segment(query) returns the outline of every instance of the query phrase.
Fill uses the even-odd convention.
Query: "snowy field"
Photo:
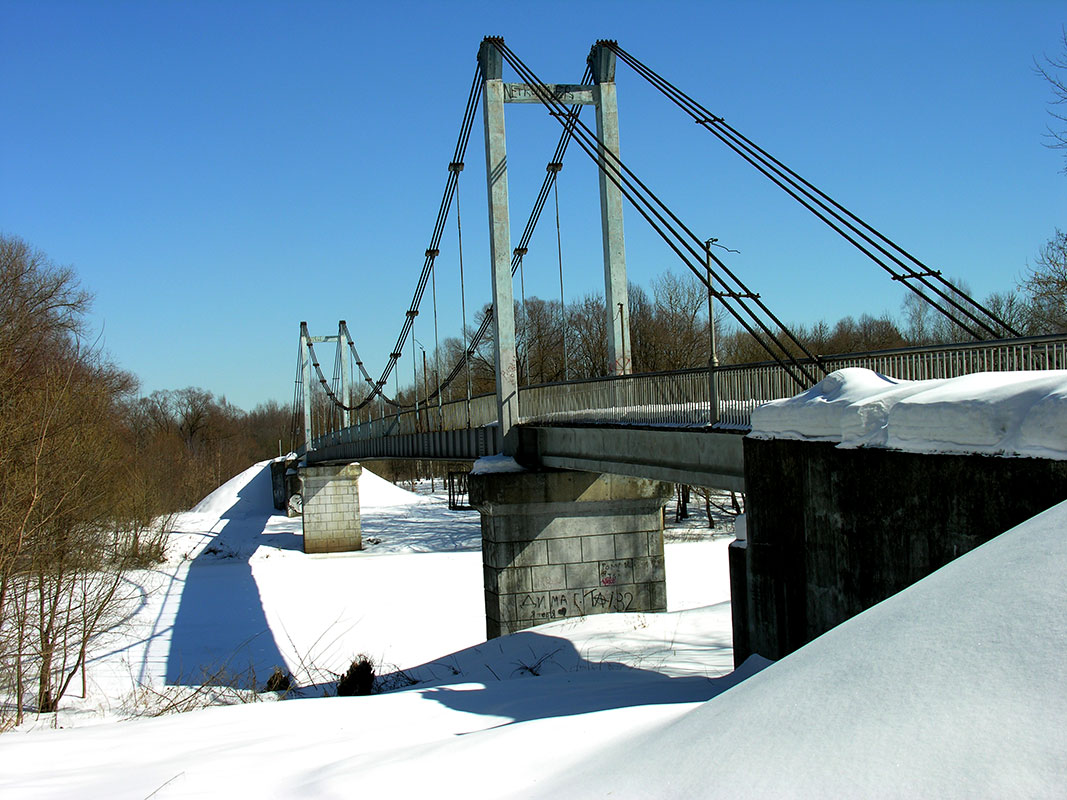
[[[257,464],[179,518],[165,566],[134,576],[127,626],[99,644],[91,662],[87,698],[66,697],[63,711],[0,736],[0,797],[36,798],[305,797],[565,798],[1002,797],[1063,798],[1067,792],[1067,501],[1001,535],[772,665],[756,656],[732,672],[727,553],[730,535],[713,537],[693,526],[671,532],[666,547],[669,612],[661,614],[611,614],[557,622],[485,643],[478,514],[448,511],[442,499],[406,493],[365,470],[360,481],[365,553],[306,556],[300,550],[299,522],[274,515],[265,465]],[[842,445],[893,447],[1067,458],[1067,375],[907,384],[846,369],[803,395],[763,407],[755,418],[764,434],[836,441]],[[325,697],[333,679],[360,652],[383,664],[393,692],[358,698]],[[276,664],[291,671],[304,688],[299,700],[224,691],[205,697],[195,688],[207,678],[263,682]],[[181,691],[234,705],[151,717]]]
[[[421,703],[405,700],[396,731],[368,730],[378,747],[419,741],[432,731],[454,733],[536,717],[590,713],[621,705],[690,703],[705,700],[725,685],[711,680],[732,672],[727,546],[732,539],[732,518],[719,513],[715,536],[706,528],[702,504],[692,499],[693,518],[671,529],[666,547],[669,614],[609,614],[561,622],[485,643],[479,515],[471,511],[450,511],[442,493],[416,494],[397,487],[365,469],[360,480],[363,553],[304,555],[299,520],[278,515],[273,507],[267,462],[249,468],[175,520],[165,565],[131,575],[129,612],[121,629],[99,639],[89,663],[86,698],[74,687],[57,715],[40,715],[0,738],[0,796],[119,796],[144,797],[160,786],[126,781],[123,773],[144,761],[149,776],[169,748],[140,745],[143,728],[179,719],[202,719],[212,732],[220,724],[215,714],[245,714],[236,706],[250,701],[286,718],[273,693],[254,696],[240,687],[262,686],[276,665],[290,672],[302,689],[283,704],[374,702],[378,699],[323,698],[355,656],[365,654],[377,663],[387,685],[415,684]],[[61,770],[13,755],[22,747],[54,749],[69,741],[73,751],[104,760],[92,771],[80,755]],[[231,705],[152,720],[160,711],[211,703]],[[448,702],[456,682],[484,684],[482,693],[464,691],[459,704]],[[182,796],[190,790],[176,781],[155,797]],[[503,691],[489,684],[520,682],[524,691]],[[589,682],[611,686],[603,697],[587,690]],[[131,746],[115,749],[114,742],[131,736]],[[205,682],[224,685],[207,690],[198,689]],[[386,703],[382,714],[395,716]]]

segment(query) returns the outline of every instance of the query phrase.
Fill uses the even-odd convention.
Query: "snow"
[[[941,453],[974,453],[1067,460],[1067,371],[1001,372],[977,373],[950,379],[900,381],[860,367],[836,371],[812,388],[794,397],[767,403],[753,411],[751,435],[756,438],[779,438],[837,442],[840,447],[881,447],[912,452]]]
[[[1067,783],[1067,697],[1063,656],[1067,653],[1067,535],[1067,503],[1062,503],[969,553],[916,584],[836,628],[718,698],[631,739],[595,763],[559,773],[533,796],[550,797],[554,789],[580,797],[637,797],[668,794],[681,797],[1062,797]]]
[[[478,459],[471,470],[471,474],[516,473],[523,472],[526,470],[510,456],[498,455],[493,456],[486,456]]]
[[[36,774],[32,758],[11,777],[0,769],[0,795],[15,785],[28,796],[110,795],[122,792],[116,758],[172,764],[182,751],[163,745],[187,735],[166,724],[159,740],[143,732],[144,718],[176,698],[189,699],[206,679],[260,688],[276,664],[292,672],[306,697],[320,697],[357,654],[367,654],[396,686],[414,679],[440,699],[456,697],[444,684],[520,679],[539,675],[552,682],[524,701],[495,687],[463,698],[490,697],[520,717],[533,717],[556,690],[575,703],[587,685],[610,673],[607,700],[587,700],[589,710],[612,705],[623,695],[647,698],[647,703],[693,702],[709,697],[713,679],[732,670],[727,555],[730,526],[719,519],[717,537],[699,530],[703,514],[690,520],[665,547],[667,568],[675,574],[667,592],[672,613],[609,615],[569,621],[485,644],[479,514],[449,511],[443,497],[417,495],[397,487],[365,468],[360,478],[361,517],[366,551],[355,553],[307,556],[301,549],[300,520],[279,515],[273,510],[268,461],[245,470],[174,521],[166,564],[131,575],[129,612],[124,627],[100,638],[90,659],[88,697],[67,696],[60,714],[31,719],[21,730],[0,736],[0,763],[8,764],[13,742],[71,741],[70,769],[66,778],[51,768]],[[221,688],[204,693],[203,703],[248,701],[251,692]],[[291,731],[286,703],[256,703],[278,715],[277,735],[284,740]],[[189,730],[189,747],[226,750],[224,741],[214,744],[198,723]],[[413,738],[399,730],[375,736],[407,743]],[[135,795],[146,796],[166,780],[147,788],[136,782]],[[499,725],[497,716],[476,714],[472,719]],[[189,785],[183,777],[157,797]],[[227,728],[209,713],[210,729]],[[407,723],[421,729],[425,722],[420,715]],[[126,741],[132,742],[113,752],[109,742]],[[264,731],[275,730],[273,722],[256,722]],[[183,714],[191,720],[209,712]],[[410,706],[425,711],[428,702]]]
[[[982,546],[773,665],[755,656],[733,672],[726,553],[731,537],[667,536],[668,614],[608,614],[557,622],[485,643],[477,514],[448,511],[439,498],[417,497],[363,475],[364,525],[381,541],[362,553],[310,557],[299,551],[299,521],[273,515],[264,488],[265,463],[243,473],[179,520],[171,562],[136,578],[141,590],[126,633],[116,635],[92,659],[90,697],[62,714],[0,737],[0,796],[25,798],[106,797],[347,797],[357,794],[453,798],[664,797],[1059,797],[1067,783],[1067,692],[1063,691],[1067,650],[1067,502]],[[138,711],[124,696],[137,681],[165,692],[169,661],[177,648],[188,661],[251,658],[257,671],[282,662],[309,686],[305,699],[217,707],[157,718],[115,719]],[[363,698],[321,697],[325,682],[361,650],[396,667],[386,679],[409,688]],[[181,619],[190,596],[197,613]],[[66,730],[42,730],[52,720]]]

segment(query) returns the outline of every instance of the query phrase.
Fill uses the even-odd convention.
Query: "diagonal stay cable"
[[[917,280],[940,296],[950,305],[995,336],[997,332],[968,308],[958,302],[953,294],[964,298],[971,306],[979,309],[1008,331],[1012,329],[959,289],[942,277],[939,271],[933,271],[909,255],[926,272],[918,272],[835,211],[810,191],[789,178],[778,168],[757,154],[752,149],[712,126],[720,124],[728,128],[723,119],[712,114],[668,82],[638,62],[628,56],[623,59],[691,117],[831,228],[890,274],[892,279],[901,281],[904,285],[975,338],[982,338],[979,334],[956,318],[942,305],[925,294],[917,287],[906,282],[913,279]],[[851,235],[842,230],[843,225],[901,267],[905,272],[898,272],[887,265]],[[950,288],[951,295],[927,279],[932,276]],[[866,226],[877,235],[882,236],[860,220],[859,224]],[[893,245],[902,254],[907,252]],[[693,106],[684,104],[687,99]]]
[[[723,301],[724,306],[746,330],[750,332],[795,382],[804,387],[817,381],[814,375],[796,359],[759,314],[744,301],[749,300],[783,333],[821,369],[819,362],[754,293],[718,258],[704,249],[699,240],[655,194],[612,152],[606,149],[588,126],[564,111],[547,87],[501,39],[492,39],[493,43],[520,77],[534,87],[537,97],[564,126],[572,131],[575,140],[595,162],[608,179],[612,181],[679,257],[707,287],[708,281],[704,271],[710,271],[714,280],[724,287],[737,286],[727,291],[709,289]],[[718,275],[703,260],[709,255],[723,273]],[[745,319],[730,301],[734,301],[749,319]],[[762,336],[756,333],[751,322],[762,331]],[[771,349],[769,343],[773,343],[779,352]],[[729,275],[730,282],[723,278],[722,274]]]
[[[938,302],[929,297],[908,281],[916,280],[992,336],[1002,335],[989,322],[1014,335],[1018,335],[1010,325],[917,258],[785,165],[663,77],[612,41],[604,41],[606,46],[697,122],[890,274],[974,337],[982,338]],[[898,266],[901,271],[891,268],[856,239],[858,237]],[[970,307],[960,304],[956,298],[962,298]],[[971,309],[979,311],[985,318],[977,316]]]
[[[581,122],[568,120],[567,124],[577,124],[576,137],[582,147],[672,249],[705,285],[709,283],[703,272],[706,268],[723,286],[728,284],[703,261],[707,255],[736,283],[740,290],[719,293],[727,309],[758,341],[799,385],[809,385],[816,380],[793,356],[761,318],[744,301],[749,299],[817,365],[819,360],[809,352],[759,298],[758,294],[752,293],[722,261],[701,247],[699,240],[657,196],[612,152],[606,149],[595,135]],[[518,57],[501,41],[497,44],[507,51],[506,58],[519,74],[538,87],[537,94],[553,116],[562,117],[553,107],[554,99],[548,89]],[[725,299],[732,298],[762,331],[764,335],[780,349],[781,356],[767,346]],[[686,249],[702,265],[699,269],[680,251],[679,246]],[[800,380],[784,362],[783,358],[803,374],[809,383]],[[665,212],[678,227],[672,228],[664,217]],[[659,222],[658,226],[646,212],[646,207]],[[601,152],[611,158],[601,158]],[[673,235],[677,243],[670,240]]]

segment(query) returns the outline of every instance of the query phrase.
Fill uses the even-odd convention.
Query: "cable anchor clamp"
[[[910,279],[926,277],[938,277],[942,274],[940,270],[925,270],[927,271],[897,275],[893,275],[891,279],[898,281],[905,281]]]

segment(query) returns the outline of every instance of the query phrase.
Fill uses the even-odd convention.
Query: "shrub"
[[[267,680],[265,687],[265,691],[270,692],[287,692],[293,688],[291,675],[278,666],[275,666],[272,673]]]
[[[358,696],[371,695],[375,679],[375,666],[372,660],[366,655],[359,655],[352,662],[348,669],[339,679],[337,685],[337,696]]]

